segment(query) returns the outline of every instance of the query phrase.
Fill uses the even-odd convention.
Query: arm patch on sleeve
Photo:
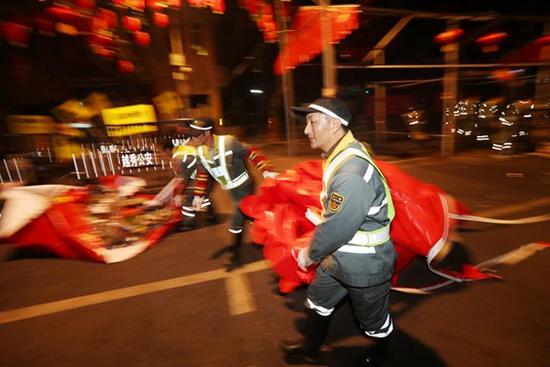
[[[329,208],[330,212],[335,213],[339,212],[345,199],[344,196],[341,195],[335,192],[334,192],[330,194],[329,203]]]

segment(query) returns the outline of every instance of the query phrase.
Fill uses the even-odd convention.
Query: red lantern
[[[143,0],[130,0],[130,7],[139,11],[143,11],[143,10],[145,7],[145,1]]]
[[[534,41],[534,44],[541,46],[545,46],[550,44],[550,33],[549,35],[545,35],[538,38]]]
[[[223,14],[225,11],[226,7],[225,0],[212,0],[211,5],[212,11],[217,14]]]
[[[492,76],[495,80],[503,82],[508,81],[514,79],[514,74],[511,70],[507,69],[497,69],[492,72]]]
[[[483,52],[492,52],[498,50],[498,45],[509,35],[504,32],[499,32],[497,33],[493,33],[487,34],[476,39],[475,43],[481,46]]]
[[[157,0],[146,0],[147,7],[152,11],[157,11],[163,8],[161,1]]]
[[[92,47],[92,51],[96,54],[102,57],[106,58],[111,59],[115,56],[115,52],[113,50],[103,47]]]
[[[56,22],[65,23],[73,26],[78,28],[83,26],[84,20],[85,18],[79,13],[69,8],[64,7],[60,6],[51,6],[44,11],[49,16],[52,21]]]
[[[138,44],[140,46],[146,47],[150,45],[151,41],[149,33],[138,31],[137,30],[134,34],[134,39],[137,45]]]
[[[205,6],[205,0],[188,0],[189,5],[193,7],[201,7]]]
[[[168,26],[169,22],[168,16],[166,14],[162,13],[155,12],[154,14],[153,12],[153,22],[157,27],[161,28],[165,28]]]
[[[27,47],[30,39],[31,28],[19,23],[13,22],[5,22],[1,24],[2,34],[11,45],[22,47]]]
[[[442,45],[446,45],[451,44],[457,42],[459,38],[463,35],[464,31],[460,28],[456,28],[454,29],[442,32],[441,33],[434,37],[434,41],[439,44]]]
[[[99,12],[99,17],[103,18],[107,23],[108,28],[115,28],[117,25],[117,19],[116,15],[113,11],[105,9],[100,9]]]
[[[135,71],[135,67],[133,63],[131,61],[125,60],[118,60],[117,63],[117,67],[119,71],[119,72],[129,74],[129,73],[133,73]]]
[[[108,23],[106,19],[102,17],[95,17],[91,18],[91,24],[90,31],[93,32],[98,32],[103,30],[107,30],[109,27]]]
[[[113,44],[113,40],[112,36],[105,35],[97,33],[89,33],[88,37],[90,44],[94,45],[103,46],[112,46]]]
[[[124,16],[123,19],[123,24],[126,29],[130,31],[139,31],[141,28],[141,23],[140,19],[134,17]]]
[[[55,31],[54,23],[42,17],[39,17],[35,19],[35,26],[39,33],[45,34],[48,35],[54,35]]]
[[[169,7],[180,8],[181,6],[181,0],[167,0],[166,3]]]
[[[91,9],[94,8],[95,4],[95,0],[73,0],[74,4],[79,7],[87,9]]]

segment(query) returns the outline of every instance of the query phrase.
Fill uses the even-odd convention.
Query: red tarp
[[[322,167],[321,161],[309,161],[300,163],[280,174],[276,179],[264,180],[260,186],[256,195],[245,198],[241,203],[241,208],[245,214],[253,218],[252,241],[264,245],[264,257],[271,262],[273,268],[280,277],[279,284],[280,292],[289,293],[302,283],[310,283],[314,276],[314,269],[310,268],[307,272],[300,271],[290,253],[293,248],[309,246],[315,226],[305,215],[306,210],[320,212],[319,194],[321,189]],[[465,265],[461,273],[431,268],[431,262],[446,242],[448,231],[456,224],[448,216],[449,211],[460,214],[465,212],[465,208],[459,203],[451,198],[435,185],[425,183],[407,174],[394,165],[385,162],[377,161],[378,166],[384,174],[391,189],[396,213],[391,229],[391,237],[398,253],[398,258],[391,284],[396,288],[399,275],[415,257],[425,257],[430,269],[437,274],[454,281],[485,279],[495,276],[484,274],[474,267]]]

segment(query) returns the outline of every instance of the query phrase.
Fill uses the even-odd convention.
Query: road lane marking
[[[237,273],[225,278],[225,282],[229,305],[230,314],[233,316],[255,311],[256,309],[248,279],[245,273]]]
[[[194,274],[148,283],[107,291],[56,301],[4,311],[0,311],[0,325],[8,323],[70,310],[93,305],[142,295],[186,286],[214,280],[223,279],[245,273],[260,271],[270,268],[268,261],[262,260],[245,265],[241,268],[229,273],[223,269],[218,269],[201,273]],[[476,213],[485,216],[499,216],[550,205],[550,197],[547,197],[523,202],[519,204],[513,204],[497,208],[486,210]],[[241,300],[239,304],[246,305],[246,302]],[[234,289],[238,290],[240,288],[235,286]],[[245,307],[255,307],[249,305]],[[235,309],[240,309],[239,306]]]
[[[0,312],[0,325],[8,323],[75,309],[98,304],[162,291],[226,278],[267,269],[270,267],[267,261],[263,260],[247,264],[233,273],[229,273],[224,269],[220,269],[173,278],[127,287],[51,302],[15,309]]]

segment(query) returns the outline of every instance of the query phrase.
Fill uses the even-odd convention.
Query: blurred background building
[[[540,2],[466,1],[457,2],[415,1],[388,1],[292,0],[7,0],[0,2],[0,131],[4,133],[3,151],[21,140],[28,150],[49,148],[52,133],[79,144],[125,136],[160,136],[175,133],[168,120],[211,115],[224,131],[260,136],[270,141],[300,139],[301,127],[286,113],[288,105],[310,101],[321,95],[338,95],[352,106],[356,133],[379,146],[404,141],[438,149],[444,154],[451,154],[456,148],[491,147],[511,152],[510,144],[528,151],[547,139],[550,99],[549,89],[550,31],[548,7]],[[530,107],[527,113],[518,107],[521,101]]]

